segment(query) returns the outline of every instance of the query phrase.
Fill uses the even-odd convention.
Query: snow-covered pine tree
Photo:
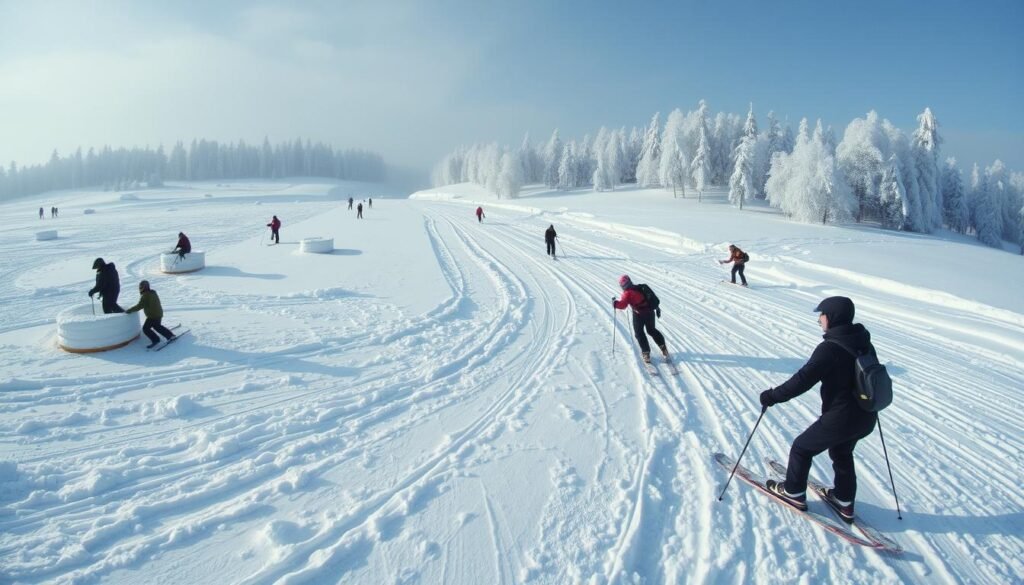
[[[661,158],[659,166],[658,181],[661,186],[667,189],[671,187],[675,196],[680,188],[685,189],[685,185],[678,180],[680,176],[685,177],[686,162],[682,161],[680,143],[685,116],[678,108],[669,113],[661,140]]]
[[[563,157],[563,146],[559,136],[559,130],[555,129],[544,150],[544,183],[550,187],[557,187],[560,183],[560,174],[559,170]]]
[[[999,206],[996,194],[998,187],[993,188],[990,182],[991,177],[988,169],[981,175],[977,189],[972,198],[976,201],[975,208],[974,226],[978,240],[988,246],[998,248],[1002,246],[1000,234],[1001,230],[1001,223],[999,215]]]
[[[501,169],[499,173],[497,181],[498,191],[498,196],[505,198],[514,198],[518,196],[521,187],[523,183],[523,169],[521,161],[519,159],[519,153],[508,151],[501,156]]]
[[[698,190],[701,194],[708,184],[711,177],[711,152],[706,129],[701,126],[699,136],[698,147],[690,167],[690,172],[694,187]]]
[[[559,189],[564,190],[575,188],[580,183],[576,174],[578,170],[577,153],[578,144],[574,141],[570,141],[568,145],[563,149],[563,155],[558,168],[558,181],[557,185]]]
[[[791,154],[778,153],[774,158],[766,188],[769,203],[798,220],[808,222],[846,221],[852,217],[856,204],[854,197],[840,168],[836,165],[835,158],[828,151],[823,139],[811,139],[802,131]],[[806,131],[807,124],[805,119],[800,127]]]
[[[623,151],[622,142],[624,130],[609,132],[604,149],[606,180],[610,189],[614,190],[619,181],[622,174],[623,160]]]
[[[623,171],[621,179],[621,183],[637,183],[637,167],[639,163],[643,145],[643,136],[638,128],[633,127],[625,144],[624,151],[624,160]]]
[[[928,107],[918,116],[919,126],[913,135],[912,147],[918,182],[918,191],[922,214],[922,226],[926,232],[942,226],[942,213],[943,207],[939,185],[939,151],[942,140],[938,133],[938,122]]]
[[[660,112],[654,114],[645,132],[639,160],[636,172],[638,186],[645,188],[658,185],[658,172],[660,164],[661,144],[658,136],[660,128]]]
[[[728,195],[730,202],[742,209],[745,200],[753,197],[755,193],[754,178],[754,168],[756,152],[756,137],[744,136],[736,150],[735,163],[734,169],[729,182],[730,189]]]
[[[899,169],[899,161],[895,154],[892,154],[883,174],[879,188],[880,213],[882,225],[889,228],[902,229],[904,225],[904,219],[906,212],[906,191],[902,182]]]
[[[944,210],[944,220],[948,228],[961,234],[966,233],[969,226],[970,217],[965,194],[962,175],[955,158],[949,157],[942,172],[941,187]]]

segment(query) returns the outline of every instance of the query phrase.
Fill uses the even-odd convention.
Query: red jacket
[[[638,313],[651,310],[647,307],[645,297],[638,289],[631,287],[624,290],[620,299],[614,302],[614,309],[624,309],[631,306],[634,312]]]
[[[280,227],[281,223],[279,219],[275,217],[272,221],[268,226],[272,228],[272,230],[278,230]]]
[[[478,217],[483,215],[483,212],[482,207],[478,207],[475,212]]]

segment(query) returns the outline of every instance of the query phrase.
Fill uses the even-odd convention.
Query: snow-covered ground
[[[1019,583],[1024,575],[1024,407],[1024,259],[958,238],[793,223],[762,207],[738,213],[713,192],[704,203],[651,191],[549,193],[529,188],[518,201],[495,201],[468,184],[423,192],[410,199],[378,198],[370,185],[308,183],[187,184],[133,193],[56,193],[1,204],[0,330],[0,582],[151,583],[669,583],[690,582]],[[897,383],[895,403],[882,416],[903,514],[898,521],[877,433],[858,447],[859,514],[907,549],[897,558],[853,547],[734,482],[721,503],[715,500],[726,475],[712,460],[712,452],[738,454],[759,412],[757,393],[794,373],[821,338],[813,308],[822,297],[850,295]],[[166,324],[183,323],[192,333],[160,353],[147,353],[142,339],[116,351],[76,356],[57,349],[55,317],[63,308],[87,301],[96,256],[115,262],[122,276],[121,305],[135,304],[137,280],[148,278],[163,300]],[[679,363],[680,374],[647,375],[622,314],[614,321],[609,301],[623,272],[652,285],[663,301],[662,328]],[[786,454],[790,442],[814,417],[821,404],[815,391],[767,411],[744,459],[751,467]],[[180,230],[207,254],[205,270],[177,276],[159,273],[159,254],[172,246]],[[731,241],[750,252],[749,289],[720,284],[728,269],[717,264]],[[309,237],[334,238],[335,253],[299,255],[297,241]],[[543,229],[554,223],[562,246],[555,262],[544,255]],[[349,196],[375,198],[361,221],[341,201]],[[267,246],[266,225],[273,213],[282,219],[281,245]],[[58,205],[61,218],[38,220],[37,208]],[[831,468],[823,455],[812,473],[828,481]],[[58,229],[58,240],[35,241],[42,229]],[[482,201],[488,217],[479,224],[471,212]]]

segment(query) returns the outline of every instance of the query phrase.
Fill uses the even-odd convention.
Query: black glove
[[[774,405],[779,402],[772,396],[772,389],[769,389],[762,392],[759,397],[762,407],[767,408]]]
[[[658,318],[661,318],[661,314],[660,307],[655,309],[655,313]]]
[[[91,299],[93,297],[94,293],[90,291],[89,293],[88,291],[88,295]]]
[[[617,297],[613,296],[612,298],[613,306],[617,301],[618,300]]]

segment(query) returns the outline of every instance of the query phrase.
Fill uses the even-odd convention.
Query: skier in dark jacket
[[[120,290],[119,276],[114,263],[107,263],[101,258],[96,258],[92,266],[96,271],[96,278],[95,285],[87,294],[91,297],[98,293],[102,300],[102,309],[105,314],[126,312],[117,303]]]
[[[612,298],[614,309],[623,309],[633,307],[633,324],[634,334],[641,348],[642,358],[645,363],[650,364],[650,346],[644,331],[645,327],[648,334],[652,337],[666,359],[669,357],[664,337],[655,325],[655,316],[660,317],[660,308],[654,309],[649,306],[644,295],[637,286],[633,284],[628,275],[622,275],[618,281],[623,291],[620,299]]]
[[[189,239],[183,232],[179,232],[178,236],[178,240],[176,245],[172,252],[178,252],[179,259],[184,259],[185,255],[191,252],[191,244]]]
[[[815,349],[807,363],[784,384],[760,393],[760,404],[765,408],[801,395],[819,382],[822,401],[821,416],[795,439],[791,447],[785,482],[768,480],[766,486],[773,495],[802,510],[807,510],[805,491],[813,457],[827,450],[832,461],[835,475],[834,488],[827,490],[826,499],[845,521],[852,522],[854,515],[853,504],[857,488],[853,452],[857,442],[871,433],[877,421],[877,414],[861,409],[855,399],[856,378],[854,358],[840,343],[859,353],[875,353],[868,330],[862,325],[853,323],[855,308],[850,298],[836,296],[823,299],[815,309],[819,314],[819,324],[824,332],[823,341]]]
[[[361,202],[357,204],[357,218],[359,219],[363,218],[363,206],[362,202]]]
[[[163,313],[161,302],[155,290],[151,289],[148,281],[144,280],[139,283],[140,301],[125,312],[130,314],[142,310],[146,318],[141,331],[152,341],[146,348],[150,349],[159,343],[160,339],[154,330],[164,337],[169,342],[175,339],[175,334],[161,324]]]
[[[725,260],[718,261],[720,264],[733,263],[733,267],[731,271],[731,282],[736,285],[736,276],[738,272],[743,286],[747,287],[747,282],[744,274],[745,264],[747,256],[741,249],[734,245],[729,245],[730,257]]]
[[[279,243],[279,231],[281,224],[280,220],[274,215],[271,222],[266,225],[271,228],[272,233],[271,238],[275,243]]]
[[[545,232],[545,239],[547,251],[547,254],[553,257],[555,256],[555,240],[557,235],[552,223]]]
[[[350,210],[353,209],[353,199],[354,198],[350,197],[348,199],[348,208],[346,208]]]
[[[485,217],[484,212],[481,206],[478,206],[478,207],[475,212],[476,215],[478,219],[478,222],[482,222],[482,219]]]

